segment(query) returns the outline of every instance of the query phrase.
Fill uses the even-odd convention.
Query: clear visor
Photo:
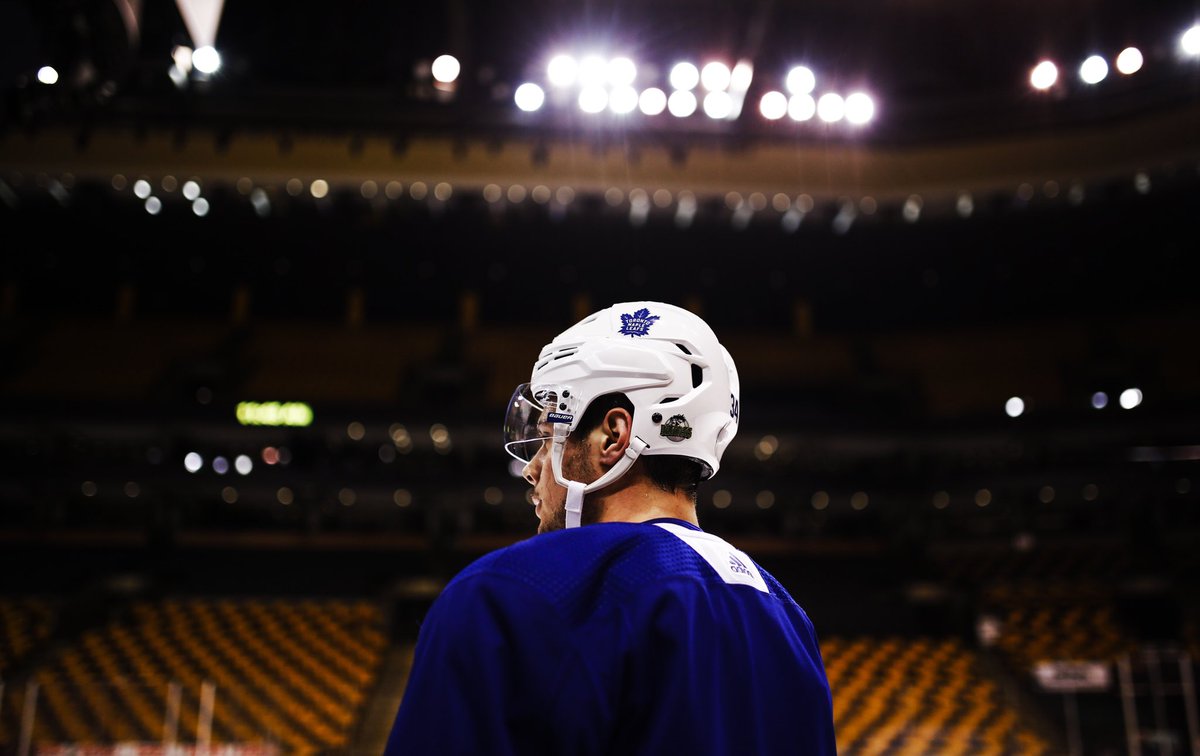
[[[516,459],[526,462],[531,461],[546,442],[556,437],[565,438],[568,433],[569,424],[553,417],[558,400],[557,392],[552,390],[540,390],[535,393],[529,383],[517,387],[510,401],[503,428],[505,450]]]

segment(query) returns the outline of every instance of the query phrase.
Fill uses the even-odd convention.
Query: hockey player
[[[436,600],[421,629],[410,679],[387,746],[387,754],[737,754],[834,754],[835,748],[830,693],[812,624],[783,587],[744,553],[698,527],[695,485],[715,475],[723,452],[738,430],[739,382],[733,360],[703,319],[663,302],[620,303],[587,317],[545,346],[533,367],[531,382],[515,390],[505,422],[506,449],[523,461],[539,523],[539,535],[481,558],[461,572]]]

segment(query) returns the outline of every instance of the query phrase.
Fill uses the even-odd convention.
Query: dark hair
[[[703,476],[704,465],[692,458],[674,455],[645,455],[638,458],[644,463],[648,476],[657,487],[669,493],[684,492],[695,502],[697,494],[697,487]],[[591,402],[581,418],[577,427],[586,432],[598,427],[609,410],[620,407],[633,414],[635,410],[632,403],[623,393],[610,393],[598,397]]]

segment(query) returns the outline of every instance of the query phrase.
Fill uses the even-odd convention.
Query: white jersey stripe
[[[671,523],[660,522],[654,524],[678,537],[708,562],[726,583],[747,585],[769,594],[769,589],[753,561],[744,553],[735,548],[719,537],[700,531],[696,531]]]

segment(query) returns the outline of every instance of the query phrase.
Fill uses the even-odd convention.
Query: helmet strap
[[[567,488],[566,511],[566,528],[575,528],[581,526],[582,507],[585,494],[599,489],[611,484],[624,475],[641,454],[649,446],[641,438],[634,436],[621,459],[601,477],[589,484],[566,479],[562,473],[562,457],[566,439],[556,438],[553,444],[551,462],[556,481]]]
[[[569,529],[581,526],[581,519],[583,499],[585,494],[586,484],[576,481],[567,481],[567,489],[565,527]]]

